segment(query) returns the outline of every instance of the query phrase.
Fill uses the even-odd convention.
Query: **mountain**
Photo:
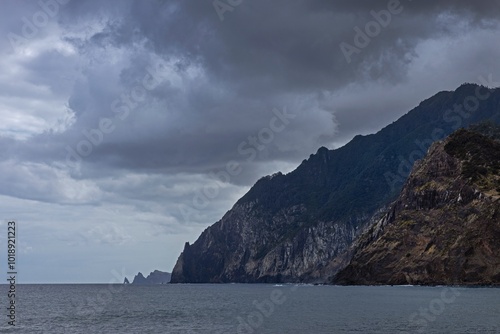
[[[167,272],[160,272],[162,271],[155,270],[148,275],[147,278],[140,272],[134,277],[132,284],[135,285],[144,285],[159,284],[163,284],[170,283],[171,278],[171,274]],[[125,279],[128,281],[126,278]]]
[[[500,142],[470,131],[460,130],[444,141],[434,144],[425,159],[416,164],[401,194],[385,216],[356,242],[353,258],[348,266],[339,272],[334,282],[338,284],[374,284],[465,285],[500,285]]]
[[[337,271],[348,263],[351,245],[361,232],[378,220],[389,204],[398,196],[415,160],[423,158],[432,143],[447,136],[458,128],[489,119],[500,124],[500,89],[492,90],[472,84],[464,84],[455,91],[438,93],[377,133],[366,136],[357,136],[342,148],[331,150],[323,147],[300,164],[297,169],[286,175],[280,173],[261,178],[218,222],[207,228],[193,244],[186,243],[172,273],[172,283],[243,282],[328,282]]]

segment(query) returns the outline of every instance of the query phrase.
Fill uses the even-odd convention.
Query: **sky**
[[[5,245],[8,221],[16,220],[18,282],[24,283],[117,283],[142,271],[145,275],[154,270],[171,271],[186,241],[193,243],[202,231],[218,220],[260,177],[278,172],[289,173],[323,145],[334,150],[356,135],[376,132],[439,91],[453,90],[467,81],[494,87],[500,86],[500,1],[442,0],[438,1],[252,0],[39,0],[0,0],[0,243]],[[0,270],[6,272],[6,246],[3,251]]]

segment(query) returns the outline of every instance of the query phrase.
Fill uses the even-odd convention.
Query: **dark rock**
[[[435,143],[424,160],[416,164],[400,196],[385,216],[356,242],[351,262],[346,268],[339,272],[333,282],[337,284],[369,284],[472,285],[500,285],[500,143],[478,134],[464,130],[459,130],[443,142]]]
[[[151,273],[150,273],[146,279],[148,282],[148,284],[165,284],[170,283],[171,278],[171,274],[167,272],[164,272],[156,270]]]
[[[133,281],[132,284],[135,285],[144,285],[161,284],[165,284],[170,283],[171,275],[171,274],[167,272],[163,272],[156,270],[149,274],[147,278],[140,272],[135,276]]]
[[[262,178],[217,222],[205,230],[194,244],[187,243],[172,272],[172,283],[241,282],[327,282],[349,261],[352,243],[368,227],[380,218],[381,213],[398,195],[412,167],[413,161],[424,156],[432,142],[452,133],[458,126],[465,126],[487,119],[500,120],[500,90],[489,90],[490,98],[480,104],[477,110],[466,118],[455,117],[451,122],[447,113],[457,104],[463,104],[467,97],[474,96],[477,89],[488,90],[475,85],[463,85],[454,92],[442,92],[427,100],[395,122],[373,135],[355,137],[350,143],[336,150],[320,149],[291,173],[284,175],[280,173]],[[413,204],[423,208],[435,206],[446,193],[430,189]],[[463,192],[464,200],[470,199],[473,194]]]
[[[132,284],[136,285],[140,285],[147,284],[147,280],[146,279],[140,271],[134,278]]]

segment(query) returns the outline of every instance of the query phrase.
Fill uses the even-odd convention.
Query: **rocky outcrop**
[[[147,280],[146,279],[140,271],[134,278],[132,284],[138,285],[142,285],[147,284]]]
[[[172,283],[243,282],[327,282],[349,261],[353,243],[363,230],[378,220],[384,208],[396,199],[411,169],[414,159],[423,157],[431,143],[439,137],[448,135],[460,125],[464,126],[486,119],[500,119],[500,90],[489,90],[490,98],[482,102],[474,113],[470,113],[467,118],[453,117],[449,113],[457,105],[463,104],[467,97],[474,96],[479,89],[484,97],[486,88],[473,85],[463,85],[454,92],[442,92],[423,102],[416,108],[376,134],[367,136],[357,136],[345,146],[335,150],[321,148],[294,171],[285,175],[280,173],[260,179],[234,206],[222,219],[206,229],[192,245],[187,242],[172,272]]]
[[[451,284],[470,285],[483,285],[500,284],[500,143],[476,133],[463,130],[459,130],[443,142],[435,143],[424,160],[416,164],[401,194],[389,211],[382,219],[359,238],[354,247],[353,257],[349,265],[336,275],[335,284],[410,284],[433,285]]]
[[[303,207],[294,207],[279,211],[269,218],[256,202],[238,204],[215,225],[204,231],[196,243],[192,245],[186,244],[173,272],[173,282],[181,282],[188,281],[193,283],[212,282],[285,282],[322,281],[325,276],[344,263],[343,261],[331,262],[331,258],[336,258],[346,250],[356,235],[355,222],[319,222],[313,226],[307,226],[299,219],[308,211]],[[289,231],[288,235],[282,231]]]
[[[170,283],[171,277],[171,273],[159,271],[160,270],[156,270],[152,272],[151,272],[146,279],[147,283],[150,284],[163,284]]]
[[[167,272],[163,272],[156,270],[152,272],[146,277],[140,272],[135,276],[132,283],[130,284],[137,285],[144,285],[161,284],[165,284],[170,283],[171,278],[171,274]],[[127,278],[124,279],[128,282]]]

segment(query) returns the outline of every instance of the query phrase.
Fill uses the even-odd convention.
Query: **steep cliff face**
[[[280,210],[271,215],[260,208],[256,199],[255,202],[238,203],[217,223],[203,232],[194,245],[187,244],[173,271],[173,279],[177,282],[284,282],[323,281],[324,272],[334,270],[337,264],[330,261],[341,254],[351,243],[356,234],[355,224],[351,222],[338,223],[328,222],[319,222],[313,226],[307,226],[302,218],[308,212],[304,206],[296,206]]]
[[[195,282],[327,282],[349,259],[349,248],[358,235],[377,218],[383,208],[397,197],[416,157],[423,157],[431,143],[440,136],[448,135],[459,125],[466,125],[485,119],[500,120],[500,90],[491,90],[473,85],[463,85],[454,92],[442,92],[423,102],[415,109],[374,135],[356,137],[344,147],[334,150],[321,148],[294,171],[286,175],[280,173],[260,179],[234,206],[220,221],[206,229],[193,245],[187,243],[172,272],[172,283]],[[482,101],[475,112],[468,114],[467,118],[453,117],[449,114],[455,104],[462,104],[467,97],[475,95],[478,90],[484,96],[489,94],[488,100]]]
[[[462,284],[467,285],[500,284],[500,143],[476,133],[460,129],[443,142],[435,143],[424,160],[416,164],[400,196],[385,216],[356,242],[353,258],[348,266],[336,275],[333,283],[342,284]]]

